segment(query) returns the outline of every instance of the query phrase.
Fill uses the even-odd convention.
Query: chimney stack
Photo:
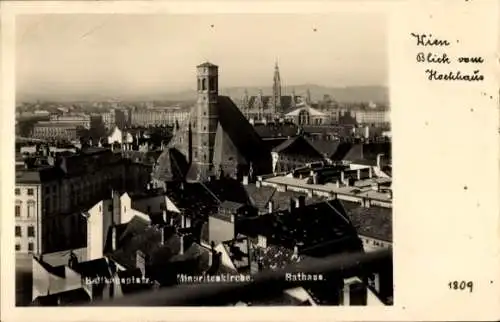
[[[369,178],[372,178],[373,176],[373,171],[372,167],[369,167]]]
[[[243,175],[243,185],[248,185],[249,183],[249,177],[245,175],[244,177]]]
[[[299,206],[297,207],[301,208],[305,206],[306,202],[305,203],[306,198],[305,196],[301,196],[298,198]]]
[[[299,198],[294,198],[295,208],[300,208],[300,202]]]
[[[180,236],[180,246],[179,255],[183,255],[184,253],[184,236],[182,233]]]
[[[168,223],[167,212],[164,208],[162,212],[163,221],[166,225]]]
[[[345,175],[344,171],[341,171],[340,177],[340,181],[343,183],[345,183]]]
[[[313,184],[316,185],[318,184],[318,176],[316,172],[315,171],[312,177],[313,179]]]
[[[112,242],[111,240],[112,244],[112,251],[114,252],[116,249],[117,236],[115,235],[117,235],[116,230],[116,225],[114,224],[113,223],[111,228],[112,230],[112,238],[111,236]]]
[[[272,200],[271,199],[268,203],[268,213],[273,213],[274,211],[274,201]]]
[[[385,154],[378,154],[377,157],[377,167],[380,169],[381,168],[382,158],[384,155]]]
[[[341,182],[342,181],[338,180],[336,182],[336,187],[339,188],[340,188],[341,184]]]
[[[162,224],[162,226],[160,226],[160,231],[161,241],[161,245],[164,245],[165,243],[165,228]]]
[[[357,176],[357,180],[361,180],[361,169],[357,169],[356,172]]]

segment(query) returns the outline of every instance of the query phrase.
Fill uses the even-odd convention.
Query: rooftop
[[[298,207],[292,210],[280,211],[270,214],[262,215],[254,218],[242,219],[238,222],[236,228],[237,232],[251,236],[261,235],[266,237],[268,245],[281,246],[292,250],[297,245],[301,254],[310,254],[316,256],[320,254],[324,255],[333,252],[359,248],[356,232],[354,228],[342,212],[342,207],[338,200],[332,200],[319,203]]]
[[[341,204],[350,220],[360,235],[385,241],[392,242],[392,209],[373,206],[369,207],[362,207],[357,203],[341,200]]]
[[[250,184],[245,186],[245,188],[251,200],[252,205],[259,209],[261,211],[268,211],[268,202],[272,200],[273,202],[273,209],[276,211],[282,210],[286,210],[290,208],[290,198],[297,198],[301,196],[306,196],[306,194],[292,191],[287,191],[283,192],[269,186],[264,186],[258,187],[254,184]],[[305,199],[306,204],[310,204],[318,202],[322,199],[316,196]]]
[[[371,187],[349,186],[341,185],[339,188],[335,183],[315,184],[307,183],[310,178],[295,178],[288,176],[277,176],[269,178],[263,180],[264,182],[274,184],[291,186],[304,189],[310,189],[330,193],[334,193],[366,198],[382,201],[389,202],[393,199],[385,192],[373,190]],[[373,182],[381,182],[385,183],[391,179],[381,178],[375,178]]]

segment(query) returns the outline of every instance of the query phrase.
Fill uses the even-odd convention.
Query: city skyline
[[[104,15],[40,15],[19,17],[17,24],[16,81],[18,98],[38,96],[42,99],[56,98],[60,96],[96,98],[106,96],[128,99],[136,96],[159,95],[192,90],[195,86],[195,65],[207,60],[220,66],[221,88],[236,87],[258,87],[271,85],[275,61],[279,63],[284,88],[308,83],[328,87],[361,86],[387,86],[387,72],[385,15],[377,13],[344,13],[339,14],[303,15]],[[248,64],[249,60],[257,60],[260,64]]]

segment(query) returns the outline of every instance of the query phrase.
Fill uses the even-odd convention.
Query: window
[[[33,196],[34,194],[34,190],[32,188],[28,188],[27,190],[27,194],[30,196]]]
[[[18,251],[22,250],[21,249],[21,245],[20,244],[16,244],[15,246],[15,250]]]
[[[19,226],[15,226],[15,236],[17,237],[21,237],[22,235],[21,231],[21,227]]]
[[[21,215],[21,206],[19,205],[15,205],[15,217],[20,217]]]
[[[33,251],[34,247],[34,244],[30,242],[29,244],[28,242],[28,251],[31,251],[29,252]]]
[[[15,188],[15,195],[20,195],[20,189],[19,188]]]
[[[35,237],[35,233],[34,226],[28,226],[28,237]]]
[[[208,79],[204,78],[202,80],[202,90],[207,90],[207,80]]]
[[[35,202],[33,201],[28,201],[27,217],[30,218],[34,216],[35,212]]]

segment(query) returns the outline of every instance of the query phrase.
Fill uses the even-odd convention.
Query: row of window
[[[35,212],[35,207],[36,203],[33,201],[31,200],[27,202],[28,205],[27,218],[30,218],[34,216]],[[21,217],[21,210],[22,202],[20,201],[16,201],[15,210],[15,217]]]
[[[28,226],[27,235],[29,237],[35,237],[35,227],[33,226]],[[15,226],[15,236],[18,237],[22,237],[22,227],[20,226]]]
[[[28,242],[28,251],[30,252],[34,250],[34,243],[30,242],[29,244]],[[21,250],[21,246],[20,244],[16,244],[15,246],[15,250],[17,251],[21,251],[22,249]]]
[[[27,195],[30,196],[34,196],[34,189],[32,188],[27,188],[26,191],[27,191]],[[19,196],[20,194],[21,196],[21,189],[19,188],[15,188],[15,195]]]

